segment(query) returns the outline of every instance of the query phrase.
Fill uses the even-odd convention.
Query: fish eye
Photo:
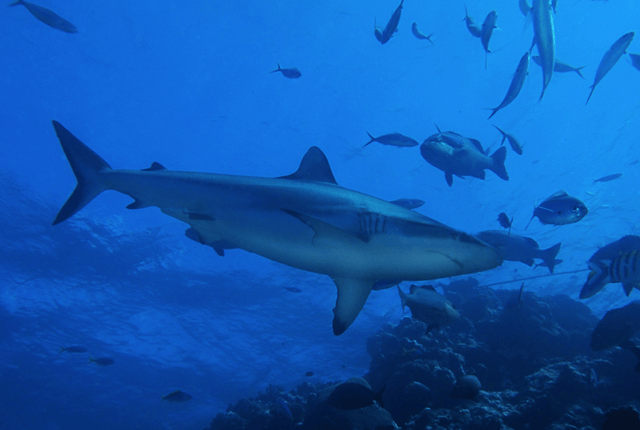
[[[575,206],[574,207],[573,206],[571,210],[573,213],[577,213],[580,212],[580,206]]]

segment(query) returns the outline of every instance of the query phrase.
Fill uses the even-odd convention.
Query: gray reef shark
[[[318,147],[310,147],[295,174],[276,178],[266,178],[205,173],[170,171],[158,163],[141,171],[112,169],[104,160],[57,122],[53,121],[54,128],[78,182],[75,189],[54,220],[53,225],[63,222],[79,211],[103,191],[114,190],[132,197],[135,201],[126,208],[137,209],[156,206],[164,213],[188,224],[187,237],[213,248],[222,256],[224,249],[239,248],[295,268],[331,276],[339,290],[334,313],[333,330],[336,335],[343,333],[353,322],[363,307],[374,285],[379,281],[406,280],[413,281],[434,279],[488,270],[502,264],[502,258],[498,252],[475,237],[444,225],[405,207],[341,187],[336,182],[326,157]]]

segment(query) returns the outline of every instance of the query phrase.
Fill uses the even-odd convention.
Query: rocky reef
[[[213,419],[210,430],[273,430],[277,429],[370,430],[404,429],[409,430],[505,430],[514,429],[559,430],[640,429],[640,374],[633,372],[637,359],[629,351],[615,348],[594,354],[589,347],[591,334],[598,320],[585,305],[562,295],[539,297],[533,293],[480,287],[473,278],[443,286],[447,297],[462,315],[448,327],[426,333],[428,326],[405,316],[398,324],[387,324],[367,341],[367,351],[371,358],[370,368],[359,388],[337,403],[330,400],[339,383],[303,384],[291,391],[272,386],[254,398],[241,400]],[[469,381],[482,387],[460,388]]]

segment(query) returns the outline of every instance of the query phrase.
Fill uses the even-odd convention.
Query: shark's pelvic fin
[[[328,161],[324,153],[317,147],[313,145],[307,152],[303,158],[297,171],[290,175],[280,177],[284,179],[300,180],[331,183],[337,185],[337,183],[332,172]]]
[[[342,334],[354,321],[363,307],[371,291],[374,281],[358,279],[338,278],[333,280],[338,288],[338,294],[335,308],[334,309],[333,331],[336,336]]]
[[[151,166],[149,168],[143,169],[141,170],[144,171],[153,171],[168,170],[163,165],[157,162],[153,162]]]
[[[77,179],[77,186],[54,220],[53,225],[59,224],[72,216],[79,211],[98,195],[107,189],[100,178],[100,173],[104,171],[111,170],[111,168],[102,158],[84,144],[59,123],[56,121],[52,121],[55,130],[65,154]]]

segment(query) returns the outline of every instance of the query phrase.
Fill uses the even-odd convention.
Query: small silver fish
[[[539,205],[535,208],[531,219],[525,228],[526,230],[536,216],[544,224],[562,225],[575,223],[581,220],[588,212],[586,205],[578,199],[569,195],[564,191],[558,191],[546,199]]]
[[[593,183],[600,182],[607,182],[612,181],[621,177],[622,175],[622,173],[617,173],[609,175],[608,175],[594,180]]]
[[[542,99],[547,87],[549,84],[554,70],[555,62],[555,32],[550,0],[533,0],[532,8],[534,33],[534,42],[533,44],[537,46],[543,72],[543,88],[540,96],[540,100]]]
[[[479,38],[481,37],[482,31],[480,27],[474,22],[473,18],[468,15],[468,13],[466,5],[465,6],[465,16],[463,19],[466,23],[467,28],[470,33],[475,37]]]
[[[376,39],[382,44],[387,43],[395,33],[397,30],[403,6],[403,0],[402,0],[392,15],[385,28],[381,32],[376,26],[375,33]]]
[[[53,28],[68,33],[77,33],[78,29],[71,23],[50,10],[40,6],[21,0],[17,0],[8,5],[11,6],[23,5],[36,19]]]
[[[277,69],[270,72],[271,73],[280,72],[286,77],[290,79],[296,79],[300,77],[301,77],[301,72],[296,68],[281,68],[281,67],[278,62],[278,67]]]
[[[494,126],[503,136],[503,138],[501,144],[502,146],[504,143],[505,139],[507,139],[514,152],[515,152],[520,155],[524,154],[523,153],[523,148],[521,144],[519,142],[516,137],[511,134],[504,131],[498,127],[494,125]]]
[[[377,137],[373,137],[370,133],[366,132],[371,140],[363,146],[366,146],[373,142],[377,142],[385,145],[401,147],[413,147],[419,145],[419,143],[413,139],[396,132],[384,135]]]
[[[497,14],[495,11],[491,11],[487,16],[484,21],[482,25],[481,32],[481,42],[485,51],[485,70],[487,67],[487,61],[488,53],[490,53],[489,47],[489,43],[492,36],[493,30],[496,28]]]
[[[412,28],[412,34],[417,38],[423,40],[427,40],[433,44],[435,43],[431,40],[431,35],[432,37],[434,33],[432,33],[427,36],[420,32],[417,27],[417,23],[414,22],[412,25],[411,30]]]
[[[604,55],[600,62],[596,72],[593,85],[590,87],[591,91],[585,104],[588,103],[597,85],[619,60],[626,51],[633,39],[635,34],[634,32],[629,32],[620,37],[609,49]]]
[[[520,60],[507,92],[502,102],[496,108],[490,109],[493,111],[488,119],[495,115],[499,111],[513,102],[521,90],[528,72],[529,60],[530,52],[526,52]]]
[[[556,59],[554,66],[554,72],[566,73],[567,72],[573,72],[577,73],[580,77],[584,79],[584,77],[580,71],[586,66],[579,67],[575,67],[562,62]],[[533,61],[540,66],[542,64],[539,56],[532,56]]]

